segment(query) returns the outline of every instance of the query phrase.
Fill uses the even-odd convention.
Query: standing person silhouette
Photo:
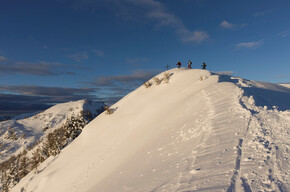
[[[176,64],[179,69],[181,66],[181,62],[179,60],[177,64]]]
[[[191,68],[192,63],[189,59],[188,62],[188,68],[191,69],[192,67]]]
[[[206,64],[204,61],[203,64],[201,66],[203,70],[205,70],[207,65]]]

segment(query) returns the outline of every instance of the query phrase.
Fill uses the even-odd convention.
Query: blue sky
[[[1,2],[0,11],[0,114],[6,114],[46,108],[48,103],[56,103],[85,98],[113,102],[140,85],[155,74],[165,70],[164,66],[168,64],[173,68],[179,59],[185,67],[189,58],[193,63],[193,68],[200,68],[201,62],[207,62],[209,71],[222,71],[231,73],[235,76],[253,80],[273,82],[290,82],[290,2],[286,0],[250,0],[241,1],[221,0],[44,0],[12,0]]]

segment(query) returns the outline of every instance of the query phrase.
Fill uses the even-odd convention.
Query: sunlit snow
[[[13,188],[13,192],[25,191],[44,192],[141,192],[210,191],[281,191],[285,192],[290,190],[290,180],[289,176],[290,164],[289,158],[290,124],[290,89],[279,85],[251,81],[226,75],[217,75],[205,70],[192,70],[180,68],[167,71],[171,76],[168,83],[162,82],[158,86],[151,78],[152,86],[148,87],[142,86],[129,94],[111,107],[115,111],[109,115],[104,112],[87,125],[81,135],[62,151],[58,156],[49,158],[39,167],[37,172],[30,173]],[[164,78],[164,72],[156,76],[160,79]]]

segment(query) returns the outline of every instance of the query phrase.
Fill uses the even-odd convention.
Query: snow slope
[[[16,155],[36,142],[42,137],[46,135],[50,132],[62,126],[71,116],[75,116],[79,114],[83,110],[88,110],[94,113],[103,106],[103,103],[97,102],[91,102],[84,100],[78,100],[80,101],[69,102],[56,105],[40,113],[36,114],[18,116],[11,120],[0,122],[0,162],[4,161],[13,155]]]
[[[114,113],[110,115],[103,113],[88,124],[80,136],[76,139],[55,158],[50,158],[41,165],[37,174],[31,173],[24,178],[11,190],[17,192],[22,189],[27,191],[48,192],[54,191],[63,192],[125,192],[150,191],[155,192],[166,191],[290,191],[289,167],[290,111],[290,89],[277,85],[246,80],[230,76],[213,74],[205,70],[173,69],[167,72],[171,74],[169,82],[156,85],[152,79],[153,86],[147,88],[143,85],[112,106]],[[156,76],[163,79],[163,73]]]
[[[290,84],[279,84],[288,88],[290,88]]]

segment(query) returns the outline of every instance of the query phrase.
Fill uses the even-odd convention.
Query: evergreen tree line
[[[88,110],[82,111],[80,115],[74,116],[67,120],[65,124],[60,128],[55,130],[48,134],[46,138],[43,139],[43,142],[37,142],[38,144],[31,150],[33,151],[29,156],[26,150],[16,156],[13,156],[8,159],[0,164],[1,182],[2,187],[0,187],[0,191],[7,192],[14,186],[24,177],[30,172],[34,170],[37,172],[37,167],[50,156],[55,156],[59,154],[61,150],[74,140],[75,138],[79,136],[83,129],[86,124],[94,118],[93,114]]]

